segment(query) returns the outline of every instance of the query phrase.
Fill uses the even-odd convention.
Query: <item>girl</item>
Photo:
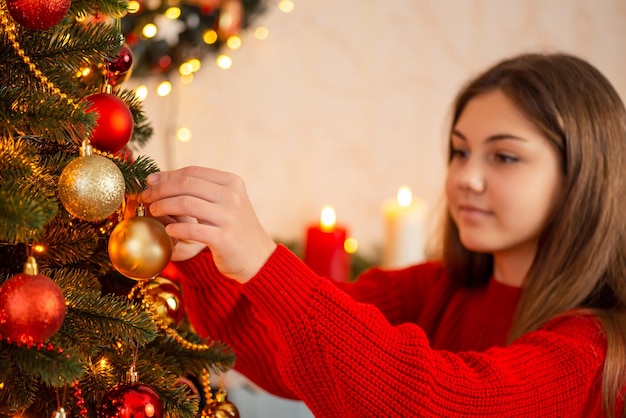
[[[181,283],[189,319],[201,335],[228,343],[237,355],[236,369],[276,395],[303,400],[317,417],[416,416],[461,417],[479,416],[584,417],[623,416],[626,373],[626,244],[623,210],[626,193],[626,109],[607,79],[584,60],[564,54],[526,54],[500,62],[469,83],[456,98],[449,138],[449,162],[446,181],[447,206],[441,258],[394,272],[372,268],[353,283],[340,283],[317,276],[283,246],[275,244],[258,222],[240,177],[207,168],[191,167],[152,175],[143,197],[153,215],[163,218],[169,234],[178,241],[168,275]]]

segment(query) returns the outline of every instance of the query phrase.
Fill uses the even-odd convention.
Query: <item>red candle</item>
[[[321,221],[319,225],[308,226],[306,239],[304,261],[315,273],[321,276],[328,277],[340,281],[348,281],[350,277],[350,258],[344,247],[348,231],[344,228],[336,225],[336,218],[335,213],[332,207],[327,206],[322,209]]]

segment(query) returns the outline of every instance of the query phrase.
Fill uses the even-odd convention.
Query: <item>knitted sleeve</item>
[[[314,414],[321,417],[410,416],[456,417],[513,416],[581,416],[588,404],[598,405],[599,383],[605,352],[605,341],[596,320],[590,317],[568,316],[554,320],[540,330],[527,334],[506,348],[493,348],[484,352],[453,353],[431,349],[423,331],[414,324],[391,325],[378,309],[370,305],[358,303],[327,280],[320,279],[286,249],[280,247],[255,278],[242,287],[242,293],[254,308],[257,319],[265,318],[276,326],[265,337],[275,339],[274,363],[283,384],[297,397],[304,400]]]
[[[284,398],[297,399],[281,378],[276,362],[279,339],[274,335],[275,329],[271,318],[259,314],[247,298],[242,293],[242,285],[222,275],[214,264],[210,251],[205,250],[193,259],[185,262],[171,262],[162,274],[180,284],[182,288],[182,293],[185,310],[188,318],[198,334],[212,341],[221,341],[232,347],[236,355],[235,369],[247,376],[262,388]]]
[[[340,288],[357,301],[375,306],[391,324],[397,325],[406,322],[416,322],[417,318],[424,317],[422,310],[429,305],[429,299],[433,298],[446,299],[446,294],[450,289],[450,282],[445,274],[442,264],[437,262],[429,262],[397,270],[389,270],[378,268],[372,268],[360,275],[355,282],[333,282]]]

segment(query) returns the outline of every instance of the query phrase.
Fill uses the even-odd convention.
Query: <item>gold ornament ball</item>
[[[125,183],[123,175],[115,163],[105,157],[93,154],[80,157],[70,162],[60,174],[58,187],[59,197],[63,205],[72,216],[87,221],[96,221],[104,219],[113,214],[124,201]]]
[[[179,285],[169,279],[159,276],[148,282],[145,287],[150,295],[155,309],[161,319],[169,326],[177,327],[184,318],[185,313],[182,295],[182,291]]]
[[[114,268],[126,277],[137,280],[146,280],[154,277],[163,270],[171,258],[173,247],[172,241],[162,224],[154,218],[146,216],[137,216],[121,222],[115,227],[109,238],[108,245],[108,253]]]

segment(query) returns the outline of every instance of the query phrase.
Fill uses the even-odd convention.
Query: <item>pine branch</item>
[[[28,370],[31,377],[34,381],[43,383],[52,387],[60,387],[79,378],[83,375],[84,371],[76,351],[73,347],[67,347],[59,352],[53,349],[50,351],[44,347],[38,350],[34,348],[19,347],[12,345],[5,344],[3,351],[8,350],[16,364],[23,370]]]
[[[117,17],[121,17],[127,12],[128,0],[72,0],[69,13],[70,15],[79,16],[95,15],[97,13]]]
[[[153,160],[146,156],[140,156],[134,161],[127,161],[120,158],[116,162],[125,179],[126,195],[136,195],[147,188],[146,178],[149,174],[154,173],[159,171],[158,165]]]
[[[145,115],[142,102],[136,98],[135,93],[129,90],[122,90],[119,95],[119,96],[129,107],[133,115],[134,125],[133,133],[130,143],[136,145],[135,149],[139,149],[146,144],[153,134],[153,129]]]
[[[38,166],[38,157],[34,149],[24,141],[19,139],[3,138],[0,143],[0,240],[14,243],[25,242],[34,235],[40,235],[45,225],[56,215],[58,208],[54,195],[54,190],[49,187],[52,183],[50,177]]]
[[[13,350],[5,343],[0,343],[0,379],[4,384],[6,388],[12,388],[12,390],[0,390],[0,416],[15,416],[12,414],[19,405],[29,404],[34,401],[36,389],[32,386],[33,380],[31,376],[25,376],[24,372],[15,361],[13,357]]]
[[[146,313],[134,304],[120,297],[112,295],[102,295],[98,292],[91,290],[77,291],[69,290],[65,295],[67,306],[67,311],[64,323],[57,335],[61,341],[69,341],[78,346],[89,348],[100,345],[110,345],[115,346],[119,343],[126,345],[145,345],[154,339],[157,334],[157,328]]]
[[[95,114],[82,112],[82,103],[78,109],[65,100],[46,91],[36,91],[37,86],[21,92],[19,88],[0,88],[0,135],[4,137],[19,136],[34,136],[43,137],[48,141],[63,144],[79,142],[73,138],[85,138],[87,133],[91,130],[95,123]]]
[[[75,220],[68,216],[59,215],[48,224],[46,230],[41,236],[40,241],[46,248],[45,253],[42,253],[40,257],[42,265],[48,265],[53,267],[68,266],[78,266],[95,263],[98,264],[104,263],[108,265],[109,261],[107,253],[102,254],[99,241],[106,239],[98,232],[98,225],[88,222]],[[67,222],[72,222],[72,228],[67,228]]]
[[[201,376],[203,369],[207,369],[215,373],[222,373],[234,367],[235,355],[229,347],[218,341],[212,341],[208,342],[194,333],[178,331],[182,338],[194,344],[204,344],[209,346],[209,349],[203,350],[191,350],[187,349],[169,337],[161,335],[146,348],[155,350],[153,356],[163,357],[163,364],[167,364],[169,367],[181,370],[195,376]]]
[[[181,386],[180,379],[184,372],[182,370],[175,373],[162,363],[163,357],[154,357],[154,353],[148,350],[142,350],[141,354],[136,365],[139,376],[141,381],[149,385],[158,392],[164,405],[164,410],[168,411],[170,415],[182,418],[194,418],[198,408],[198,400],[190,397],[190,392]]]

